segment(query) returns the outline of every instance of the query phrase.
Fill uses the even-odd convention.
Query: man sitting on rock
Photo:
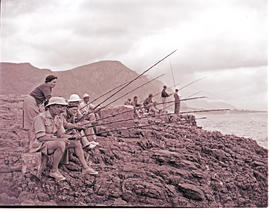
[[[52,169],[48,175],[54,178],[58,181],[66,179],[59,171],[58,166],[63,156],[66,149],[73,148],[83,167],[82,169],[82,173],[93,174],[99,174],[95,170],[89,167],[84,157],[84,153],[80,141],[76,140],[79,137],[73,137],[70,135],[65,134],[64,124],[65,122],[61,114],[65,111],[67,104],[64,98],[60,97],[52,97],[46,106],[47,110],[41,113],[36,117],[34,119],[33,126],[33,130],[35,134],[35,139],[31,141],[30,146],[30,152],[41,152],[46,155],[53,155],[53,162]]]
[[[138,103],[138,98],[139,97],[135,96],[134,95],[132,105],[134,108],[134,117],[137,118],[141,117],[143,112],[142,111],[142,105]]]
[[[91,123],[91,122],[82,119],[81,121],[77,122],[78,120],[82,118],[82,115],[79,110],[77,105],[69,103],[66,113],[65,118],[67,122],[73,124],[75,127],[69,130],[69,134],[73,134],[80,133],[81,137],[82,135],[81,142],[83,149],[87,151],[88,150],[94,148],[97,144],[98,146],[98,142],[95,142],[96,138],[95,132]],[[76,130],[76,125],[78,127]],[[65,128],[68,129],[70,128]]]
[[[151,113],[155,114],[155,113],[159,112],[159,109],[156,108],[156,102],[153,102],[153,96],[152,94],[148,94],[150,95],[144,100],[143,105],[147,113]]]

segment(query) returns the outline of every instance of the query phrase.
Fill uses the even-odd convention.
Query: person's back
[[[34,97],[38,105],[43,104],[47,99],[48,101],[51,96],[52,89],[48,84],[44,83],[45,84],[42,84],[34,89],[30,94],[33,98]]]

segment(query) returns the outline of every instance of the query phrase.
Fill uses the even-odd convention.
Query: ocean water
[[[244,113],[241,112],[237,113],[223,113],[213,114],[209,113],[199,114],[195,114],[196,118],[197,125],[203,127],[203,129],[211,131],[219,131],[224,134],[233,134],[240,137],[251,138],[257,141],[259,145],[265,148],[268,148],[268,118],[266,112],[246,112]],[[198,119],[203,117],[206,117],[206,119]]]

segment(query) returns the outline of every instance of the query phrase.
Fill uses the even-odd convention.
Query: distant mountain
[[[215,100],[211,100],[203,98],[204,99],[199,99],[188,101],[185,102],[185,106],[189,108],[200,109],[230,109],[234,109],[236,108],[226,102]]]
[[[0,63],[1,83],[0,94],[5,95],[11,94],[16,95],[25,95],[30,93],[37,86],[44,82],[46,75],[53,74],[58,77],[57,85],[53,90],[53,96],[62,96],[67,99],[71,94],[76,93],[82,97],[83,94],[87,92],[92,100],[98,97],[115,87],[135,78],[139,75],[118,61],[101,61],[81,66],[65,71],[53,71],[46,69],[40,69],[28,63]],[[149,93],[155,93],[161,91],[163,83],[157,80],[155,80],[124,97],[113,104],[122,104],[128,97],[132,98],[136,94],[141,101],[148,96]],[[142,76],[105,103],[105,105],[118,97],[123,95],[133,89],[150,80],[147,76]],[[100,102],[105,99],[104,97],[95,103]],[[116,91],[106,95],[109,96]]]
[[[0,95],[27,95],[36,87],[44,82],[46,75],[53,74],[58,77],[57,84],[53,91],[53,96],[61,96],[68,99],[71,94],[76,93],[82,97],[84,93],[88,93],[90,96],[90,101],[102,95],[109,90],[133,79],[137,77],[138,73],[130,69],[118,61],[101,61],[81,66],[65,71],[52,71],[48,69],[40,69],[28,63],[0,63],[0,76],[1,81],[0,90]],[[161,102],[160,94],[157,94],[161,91],[164,84],[160,80],[155,80],[120,99],[111,105],[116,105],[123,104],[127,98],[133,98],[136,94],[139,98],[141,103],[150,93],[154,94],[154,101]],[[218,101],[211,101],[207,99],[197,99],[199,100],[184,101],[181,106],[181,110],[196,109],[208,109],[227,108],[234,109],[234,107],[226,103]],[[103,105],[106,105],[121,96],[152,79],[145,76],[142,76],[104,103]],[[116,91],[114,91],[98,100],[93,104],[98,104]],[[174,98],[170,96],[169,101],[173,100]],[[170,89],[167,92],[172,93]],[[172,109],[173,105],[169,107]]]

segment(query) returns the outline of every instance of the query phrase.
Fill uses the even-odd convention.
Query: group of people
[[[62,97],[52,97],[52,90],[55,86],[57,81],[57,77],[53,75],[46,76],[45,82],[36,88],[24,99],[23,110],[23,128],[28,131],[28,136],[30,143],[30,152],[41,152],[43,156],[53,155],[53,164],[51,169],[49,175],[58,181],[66,179],[59,171],[58,167],[61,160],[66,160],[67,152],[72,147],[82,165],[82,173],[87,174],[99,174],[94,169],[88,166],[84,156],[84,150],[88,150],[97,146],[94,124],[98,121],[96,115],[93,111],[93,105],[89,104],[89,96],[87,93],[83,96],[83,100],[76,94],[72,94],[67,101]]]
[[[134,113],[135,117],[140,117],[144,115],[142,114],[148,113],[152,113],[154,114],[159,113],[166,110],[167,104],[167,98],[171,96],[172,95],[174,96],[174,112],[175,114],[179,114],[180,110],[180,101],[179,90],[175,88],[175,92],[173,94],[168,94],[167,91],[167,86],[163,86],[163,88],[161,92],[162,104],[162,109],[158,109],[157,106],[158,105],[157,102],[153,101],[153,94],[149,94],[147,98],[144,100],[142,104],[138,103],[138,97],[136,96],[133,97],[133,102],[129,97],[127,100],[124,104],[125,105],[130,105],[134,107]]]
[[[96,135],[99,116],[95,111],[95,107],[90,102],[90,97],[86,92],[83,96],[82,100],[78,94],[72,94],[67,101],[62,97],[52,97],[52,91],[56,84],[58,79],[55,75],[50,75],[45,78],[45,83],[42,84],[34,89],[29,95],[25,97],[23,105],[23,128],[28,131],[29,144],[30,148],[30,152],[41,152],[45,157],[49,155],[53,155],[53,164],[51,169],[49,175],[57,180],[64,180],[65,178],[59,171],[58,166],[62,159],[68,164],[68,149],[73,148],[82,165],[82,173],[93,174],[99,174],[94,169],[88,166],[84,156],[84,150],[87,151],[98,145]],[[134,113],[135,117],[139,117],[145,113],[154,113],[162,111],[156,107],[157,103],[153,101],[153,95],[151,93],[141,105],[138,101],[138,97],[134,96],[132,102],[130,98],[124,104],[134,106]],[[180,109],[180,99],[177,88],[174,93],[175,103],[175,113],[178,114]],[[164,86],[161,93],[163,108],[165,110],[166,99],[173,94],[166,93],[166,86]]]

